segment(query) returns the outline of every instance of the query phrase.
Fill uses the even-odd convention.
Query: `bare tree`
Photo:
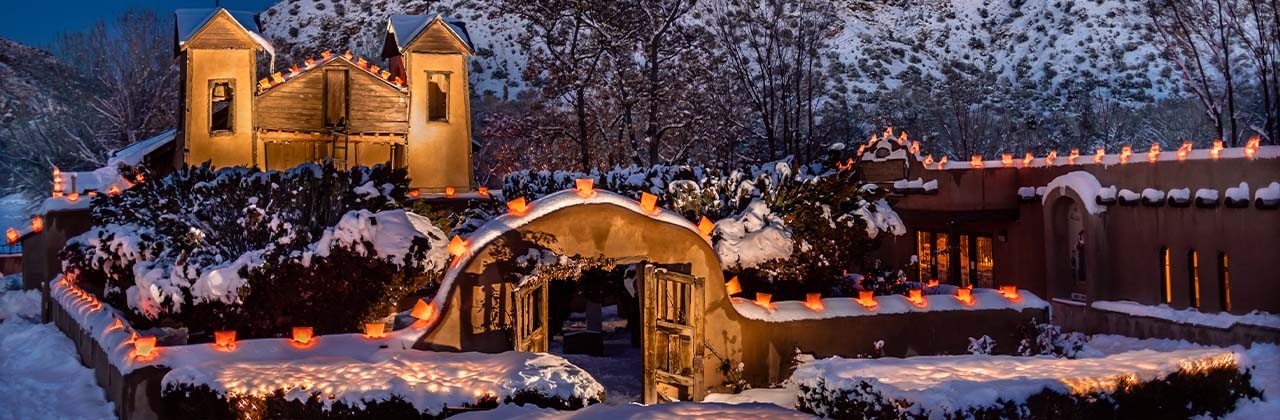
[[[1228,140],[1231,146],[1238,146],[1240,133],[1236,108],[1235,80],[1233,74],[1237,65],[1233,59],[1233,47],[1236,40],[1228,19],[1231,0],[1153,0],[1147,3],[1159,45],[1164,52],[1165,58],[1172,62],[1186,82],[1186,86],[1203,104],[1206,115],[1215,127],[1221,138]]]

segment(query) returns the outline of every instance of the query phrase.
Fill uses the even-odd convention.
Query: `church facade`
[[[278,171],[306,162],[332,160],[339,168],[383,164],[407,169],[413,187],[429,193],[443,191],[448,187],[463,191],[474,188],[467,59],[475,52],[464,24],[438,16],[395,15],[386,23],[381,65],[347,52],[326,51],[277,71],[271,44],[261,36],[251,14],[218,9],[185,9],[176,11],[175,49],[181,72],[177,166],[210,163],[213,167],[242,166]]]

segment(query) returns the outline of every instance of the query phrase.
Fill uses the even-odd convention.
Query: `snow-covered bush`
[[[1083,351],[1088,340],[1088,336],[1079,332],[1063,332],[1059,326],[1046,323],[1039,323],[1034,320],[1020,328],[1020,333],[1023,338],[1019,341],[1018,354],[1025,356],[1050,355],[1056,357],[1074,359]]]
[[[330,165],[305,164],[284,172],[239,168],[191,167],[162,179],[148,180],[116,196],[100,195],[94,199],[91,218],[93,226],[87,233],[71,239],[61,255],[65,270],[112,305],[124,309],[134,325],[144,329],[153,326],[186,327],[197,337],[217,329],[236,329],[243,337],[275,336],[293,325],[312,325],[318,333],[356,331],[361,323],[393,313],[397,301],[436,280],[445,262],[444,234],[425,218],[399,209],[399,200],[407,190],[406,171],[379,166],[341,171]]]
[[[987,335],[984,335],[979,338],[968,337],[969,343],[967,350],[970,354],[979,355],[988,355],[993,354],[996,344],[996,340]]]

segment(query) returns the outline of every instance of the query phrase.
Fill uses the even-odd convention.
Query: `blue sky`
[[[150,9],[162,14],[169,14],[173,9],[187,8],[214,7],[215,0],[0,0],[0,35],[24,44],[40,47],[47,47],[58,33],[80,30],[105,17],[108,21],[121,12],[132,8]],[[280,0],[219,0],[222,6],[231,9],[260,12]]]

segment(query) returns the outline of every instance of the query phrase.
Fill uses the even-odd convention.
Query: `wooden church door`
[[[532,352],[548,352],[548,289],[546,281],[535,281],[512,290],[510,301],[514,302],[513,346],[515,351]]]
[[[703,279],[683,274],[674,273],[646,263],[641,271],[640,285],[642,292],[640,299],[644,315],[642,346],[644,351],[643,370],[643,404],[684,400],[701,400],[704,389],[702,373],[704,350],[702,337],[704,329]]]

